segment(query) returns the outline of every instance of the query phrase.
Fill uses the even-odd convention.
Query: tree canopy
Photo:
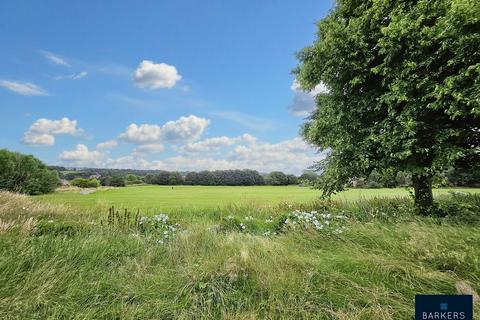
[[[39,160],[31,155],[26,155],[2,149],[0,151],[0,189],[33,195],[48,193],[53,192],[59,183],[59,180],[57,172],[49,169]]]
[[[367,176],[373,171],[406,171],[412,175],[416,203],[424,214],[432,207],[432,177],[435,173],[461,164],[468,166],[480,160],[480,7],[475,0],[404,1],[392,0],[339,0],[329,15],[318,23],[317,40],[298,54],[300,63],[295,72],[298,81],[305,90],[311,90],[322,83],[329,91],[316,96],[317,108],[306,121],[302,131],[305,139],[328,153],[326,159],[318,163],[318,168],[322,173],[320,185],[326,196],[343,189],[349,179],[359,176]]]

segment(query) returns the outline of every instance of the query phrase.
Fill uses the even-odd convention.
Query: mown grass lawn
[[[161,210],[178,210],[179,208],[200,209],[216,208],[228,206],[238,206],[247,205],[262,206],[275,205],[283,202],[292,203],[305,203],[319,198],[322,193],[318,190],[314,190],[307,187],[289,186],[251,186],[247,187],[235,186],[146,186],[132,186],[123,188],[101,189],[89,194],[81,194],[78,190],[69,192],[62,192],[36,197],[36,199],[45,200],[51,203],[69,204],[84,207],[91,207],[96,206],[103,207],[114,205],[121,207]],[[353,201],[378,197],[403,197],[409,194],[405,188],[381,189],[351,189],[335,195],[333,199],[341,201]],[[477,193],[480,189],[448,189],[434,189],[435,195],[446,194],[451,191]]]

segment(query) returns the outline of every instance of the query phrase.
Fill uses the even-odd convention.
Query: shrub
[[[47,168],[46,165],[36,158],[30,155],[25,155],[3,149],[0,152],[0,189],[33,195],[49,193],[54,191],[59,182],[58,173]]]
[[[124,177],[123,177],[119,175],[115,175],[111,177],[109,182],[109,186],[120,187],[125,187],[126,185]]]
[[[100,182],[98,179],[94,178],[87,179],[81,178],[75,178],[75,179],[70,182],[70,183],[72,186],[76,186],[82,188],[96,188],[100,186]]]
[[[139,176],[132,174],[127,174],[124,179],[125,179],[125,184],[128,185],[139,184],[143,182],[141,178]]]

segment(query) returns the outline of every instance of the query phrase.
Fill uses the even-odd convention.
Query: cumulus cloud
[[[42,51],[42,53],[46,59],[58,65],[61,65],[69,67],[71,65],[67,62],[62,58],[50,52],[46,51]]]
[[[29,96],[45,96],[49,94],[45,91],[45,90],[34,84],[29,82],[18,82],[6,80],[1,80],[0,78],[0,87],[3,87],[9,90],[22,95]]]
[[[78,144],[74,150],[68,151],[64,151],[59,155],[59,159],[65,163],[67,163],[70,165],[82,167],[99,167],[104,166],[104,161],[106,157],[106,154],[99,151],[93,150],[95,151],[90,151],[86,145],[82,144]]]
[[[125,132],[119,135],[119,139],[123,140],[130,143],[139,144],[144,144],[159,141],[161,138],[161,128],[159,125],[145,124],[138,125],[132,122],[127,128]]]
[[[116,159],[108,159],[105,163],[104,167],[108,168],[121,169],[142,169],[146,170],[148,169],[152,169],[154,165],[149,161],[135,154],[129,155],[120,157]]]
[[[288,108],[293,115],[303,117],[308,116],[311,112],[315,110],[316,106],[315,101],[315,97],[319,94],[324,94],[329,92],[328,88],[322,83],[318,84],[314,89],[309,92],[306,92],[301,89],[299,83],[295,79],[290,88],[294,93],[293,101]]]
[[[199,138],[209,124],[210,120],[193,115],[185,117],[181,117],[177,120],[173,121],[169,121],[163,125],[162,129],[163,139],[166,141],[174,142],[183,141],[195,140]]]
[[[159,143],[154,143],[150,144],[146,144],[140,145],[134,149],[134,152],[137,154],[146,154],[159,153],[163,151],[164,149],[164,145]]]
[[[54,80],[77,80],[85,77],[89,74],[85,71],[83,71],[81,72],[76,74],[62,75],[54,77]]]
[[[133,76],[133,80],[136,85],[141,88],[153,89],[170,88],[174,87],[178,81],[182,79],[182,76],[178,74],[177,69],[173,66],[163,63],[155,63],[151,61],[147,60],[143,60],[134,72]]]
[[[325,156],[316,152],[300,138],[296,138],[282,141],[272,144],[255,142],[248,145],[238,145],[234,147],[232,151],[223,157],[216,158],[209,156],[199,157],[198,154],[174,156],[151,162],[150,167],[154,169],[191,171],[208,170],[243,169],[253,169],[261,172],[282,171],[288,173],[299,174]]]
[[[162,126],[154,124],[144,124],[138,125],[134,123],[130,124],[127,128],[126,131],[119,135],[119,139],[134,144],[147,144],[167,142],[176,143],[195,140],[199,138],[209,124],[209,120],[201,117],[192,115],[185,117],[181,117],[177,120],[173,121],[169,121]]]
[[[96,147],[98,149],[108,149],[116,147],[118,144],[119,143],[115,140],[109,140],[97,144]]]
[[[55,136],[60,135],[68,135],[75,136],[80,134],[84,131],[77,127],[77,121],[65,117],[59,120],[51,120],[44,118],[39,119],[33,123],[25,133],[22,141],[26,144],[38,146],[43,145],[53,145],[55,142]]]
[[[190,153],[209,152],[221,149],[227,147],[233,146],[233,145],[243,141],[252,143],[256,141],[255,137],[249,134],[245,134],[237,137],[231,137],[223,136],[208,138],[204,140],[192,143],[188,143],[188,144],[177,149],[180,151],[188,152]]]
[[[299,174],[325,156],[318,153],[299,137],[281,141],[277,143],[270,143],[260,142],[251,135],[243,135],[235,138],[223,137],[216,137],[200,141],[202,147],[197,147],[191,152],[155,160],[147,160],[148,149],[153,150],[157,147],[159,151],[163,150],[163,145],[147,144],[138,146],[132,154],[114,159],[110,158],[96,163],[97,166],[116,168],[143,169],[152,169],[178,171],[222,170],[229,169],[254,169],[260,172],[281,171],[288,173]],[[211,150],[218,147],[227,147],[231,151],[214,155]],[[143,153],[139,149],[144,148]]]

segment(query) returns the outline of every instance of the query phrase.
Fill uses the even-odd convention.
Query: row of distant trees
[[[307,171],[300,176],[296,176],[277,171],[266,174],[261,174],[254,170],[223,170],[192,172],[153,170],[83,169],[79,170],[59,171],[60,178],[71,177],[70,184],[82,187],[94,187],[98,185],[119,187],[143,183],[155,185],[229,185],[233,186],[266,185],[295,185],[300,184],[314,186],[322,182],[314,171]],[[359,176],[350,179],[346,186],[352,188],[381,188],[408,187],[412,186],[412,175],[402,171],[381,171],[374,170],[367,176]],[[435,187],[480,187],[480,165],[468,169],[452,168],[436,175],[433,180]],[[56,170],[65,168],[53,167]]]
[[[117,173],[100,177],[98,174],[91,175],[89,178],[77,177],[70,181],[70,185],[85,188],[94,188],[101,185],[108,186],[122,187],[128,185],[141,184],[143,183],[155,185],[177,185],[234,186],[273,185],[285,185],[308,184],[314,181],[318,176],[314,173],[306,173],[298,177],[278,171],[272,172],[266,175],[262,175],[258,172],[254,170],[218,170],[214,171],[206,171],[181,173],[176,171],[158,171],[142,176],[138,176],[131,173],[122,176]]]
[[[219,170],[211,171],[189,172],[183,175],[179,172],[174,172],[162,171],[152,174],[148,174],[145,178],[145,182],[150,184],[165,185],[178,185],[182,184],[189,185],[212,185],[239,186],[262,185],[292,185],[299,184],[304,177],[298,177],[294,175],[290,175],[279,171],[272,172],[266,175],[262,175],[258,172],[254,170],[247,170]]]

